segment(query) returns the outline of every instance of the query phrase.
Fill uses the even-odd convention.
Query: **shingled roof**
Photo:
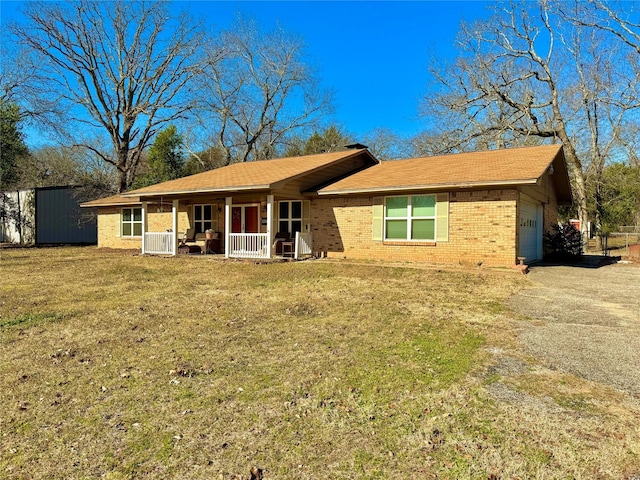
[[[571,201],[570,190],[564,157],[561,145],[549,145],[456,154],[400,160],[386,161],[354,174],[318,190],[319,195],[336,195],[398,191],[427,190],[472,187],[493,187],[535,184],[553,163],[554,171],[553,177],[560,203]]]
[[[276,189],[294,180],[360,155],[371,165],[317,190],[318,195],[340,195],[391,192],[438,190],[462,188],[498,188],[507,186],[536,185],[549,167],[553,166],[552,180],[555,186],[558,202],[564,204],[571,202],[570,186],[561,144],[544,146],[517,148],[378,162],[366,149],[351,150],[298,157],[241,163],[165,182],[106,198],[84,203],[82,207],[115,206],[137,204],[144,198],[196,193],[206,193]]]
[[[122,195],[118,194],[108,197],[94,200],[82,203],[80,207],[98,207],[115,206],[119,206],[141,204],[139,197],[126,197]]]
[[[201,193],[269,189],[276,188],[278,184],[307,175],[330,165],[364,153],[369,157],[372,164],[378,161],[365,149],[352,150],[297,157],[239,163],[135,190],[122,194],[126,196],[148,196],[167,195],[187,193]]]

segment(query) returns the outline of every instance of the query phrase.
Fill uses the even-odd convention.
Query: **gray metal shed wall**
[[[74,196],[74,189],[69,188],[59,189],[36,189],[36,243],[41,244],[92,244],[97,243],[97,225],[95,216],[90,216],[88,211],[80,208],[78,200]]]

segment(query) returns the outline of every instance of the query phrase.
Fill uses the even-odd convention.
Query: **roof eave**
[[[87,208],[105,207],[120,206],[141,205],[143,201],[139,200],[134,200],[132,196],[132,200],[128,201],[116,201],[101,203],[93,203],[96,201],[91,201],[80,204],[80,207]],[[160,204],[160,201],[152,201],[151,204]],[[167,203],[166,201],[161,203]]]
[[[558,198],[558,205],[571,205],[573,202],[573,195],[567,165],[566,158],[564,155],[564,150],[560,149],[556,155],[550,163],[550,165],[554,165],[554,171],[553,180]],[[561,175],[562,179],[557,178]]]
[[[133,197],[139,196],[140,197],[147,197],[170,196],[189,194],[218,193],[237,191],[260,190],[269,190],[273,188],[273,184],[266,184],[262,185],[251,185],[226,187],[207,189],[198,189],[178,190],[158,192],[148,192],[134,191],[130,193],[123,193],[122,195],[126,197],[130,196]]]
[[[458,189],[484,187],[497,187],[508,186],[531,185],[535,185],[538,180],[536,177],[532,179],[524,179],[508,181],[492,182],[458,182],[446,184],[415,185],[409,186],[391,186],[357,189],[350,189],[330,191],[318,191],[318,195],[345,195],[354,194],[375,193],[409,191],[440,190]]]
[[[141,203],[140,201],[133,201],[129,202],[114,202],[95,204],[91,204],[91,202],[88,202],[80,204],[81,209],[82,208],[90,208],[105,207],[118,206],[133,205],[137,205]]]

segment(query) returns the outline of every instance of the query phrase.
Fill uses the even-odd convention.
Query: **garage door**
[[[519,231],[519,251],[518,256],[525,257],[526,262],[541,260],[543,255],[542,242],[542,205],[521,201],[520,206]]]

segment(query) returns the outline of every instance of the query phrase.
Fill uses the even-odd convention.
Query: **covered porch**
[[[184,244],[187,231],[196,232],[196,237],[205,242],[205,231],[217,233],[219,249],[215,252],[229,258],[256,259],[268,259],[276,257],[299,259],[312,255],[312,237],[308,217],[309,201],[297,200],[284,200],[276,201],[273,194],[254,195],[239,195],[222,197],[204,196],[193,196],[171,199],[171,222],[162,222],[159,226],[157,221],[151,224],[149,220],[149,205],[151,198],[141,198],[141,206],[142,254],[165,255],[176,256],[179,252],[180,246]]]

